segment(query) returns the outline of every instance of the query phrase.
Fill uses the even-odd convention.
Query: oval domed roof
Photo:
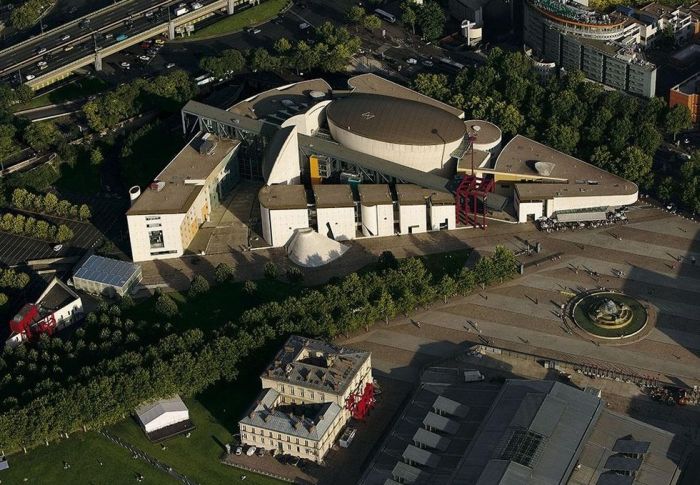
[[[437,107],[416,101],[371,94],[352,94],[352,95],[332,101],[326,109],[327,120],[339,128],[369,139],[404,145],[440,145],[458,140],[466,135],[466,127],[461,119]]]

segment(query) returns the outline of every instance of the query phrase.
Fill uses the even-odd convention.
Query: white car
[[[36,76],[32,74],[29,74],[25,76],[25,79],[28,81],[35,79]]]
[[[60,40],[62,41],[66,41],[70,39],[71,38],[70,34],[66,34],[62,36],[61,36]]]
[[[48,65],[46,61],[39,61],[36,65],[38,68],[43,69],[47,67],[47,65]]]
[[[120,68],[121,67],[124,69],[130,69],[130,63],[126,61],[122,61],[120,64]]]
[[[243,446],[237,446],[235,450],[235,455],[239,456],[242,455],[243,448],[241,447]]]
[[[192,2],[190,5],[193,10],[196,10],[202,8],[203,6],[201,3],[197,2]]]
[[[55,252],[59,252],[63,247],[62,243],[57,245],[53,246],[53,251]]]
[[[166,69],[170,69],[175,67],[176,65],[176,64],[171,62],[171,63],[166,64]]]
[[[299,29],[303,31],[307,29],[312,26],[308,23],[306,22],[302,22],[304,23],[299,24]]]
[[[408,58],[406,61],[406,63],[411,65],[415,65],[419,62],[414,58]]]
[[[253,456],[255,453],[257,449],[255,446],[251,446],[247,449],[246,454],[248,456]]]
[[[424,60],[423,59],[422,64],[427,67],[432,67],[434,65],[432,61],[430,60]]]
[[[151,60],[151,58],[149,56],[145,55],[141,55],[137,57],[139,58],[138,59],[142,61],[147,62]]]
[[[36,54],[42,54],[46,52],[47,50],[47,48],[45,47],[41,47],[36,50]]]

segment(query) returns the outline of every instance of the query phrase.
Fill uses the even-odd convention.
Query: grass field
[[[102,80],[95,78],[82,78],[45,94],[36,97],[27,103],[15,105],[13,111],[18,111],[61,103],[89,96],[106,90],[110,86]]]
[[[170,476],[153,468],[141,460],[134,460],[127,450],[114,444],[95,432],[74,433],[70,438],[46,447],[41,446],[32,450],[27,454],[17,454],[9,457],[10,470],[0,472],[0,478],[3,484],[17,484],[24,483],[35,484],[47,484],[66,485],[81,484],[110,485],[136,483],[136,475],[140,473],[144,476],[144,483],[151,485],[171,485],[176,483]],[[64,469],[64,461],[71,465],[69,469]]]
[[[221,383],[211,388],[196,399],[184,399],[196,428],[189,438],[180,436],[167,441],[164,450],[160,445],[149,442],[133,419],[128,419],[110,428],[111,432],[161,461],[171,466],[178,472],[203,485],[221,485],[241,482],[240,478],[244,473],[248,478],[242,483],[257,485],[276,485],[282,483],[271,478],[240,470],[220,463],[219,459],[224,451],[224,444],[232,442],[232,432],[237,429],[237,421],[259,391],[260,384],[256,373],[249,372],[248,377],[232,383]]]
[[[194,32],[188,39],[204,38],[228,34],[240,31],[246,28],[260,24],[276,16],[290,0],[266,0],[257,6],[248,9],[241,12],[224,18],[212,24]]]

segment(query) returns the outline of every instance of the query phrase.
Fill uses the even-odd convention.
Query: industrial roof
[[[282,349],[278,352],[273,361],[262,374],[262,378],[318,390],[336,395],[342,395],[364,363],[370,359],[370,353],[337,346],[323,341],[294,335],[289,337]]]
[[[315,231],[311,228],[296,228],[286,245],[287,255],[294,263],[304,267],[319,267],[334,261],[345,253],[349,247]]]
[[[327,208],[350,207],[354,207],[354,202],[351,187],[346,184],[328,184],[324,185],[320,184],[315,184],[313,188],[316,205],[317,208]]]
[[[479,169],[485,172],[495,172],[498,181],[498,174],[519,175],[529,178],[533,182],[524,182],[515,184],[520,201],[549,199],[556,197],[576,197],[622,195],[632,195],[638,192],[637,186],[633,183],[583,161],[523,136],[517,134],[502,150],[497,159],[493,169]],[[538,162],[547,162],[553,164],[550,174],[546,176],[539,173],[534,165]]]
[[[253,119],[260,119],[264,118],[273,123],[281,124],[286,119],[297,114],[307,111],[309,107],[324,99],[328,99],[331,94],[331,87],[324,79],[312,79],[282,86],[259,93],[238,103],[227,111]],[[318,93],[311,97],[311,92]]]
[[[461,119],[435,106],[412,100],[372,94],[353,94],[346,97],[334,100],[326,109],[326,115],[329,122],[334,124],[339,128],[369,139],[404,145],[442,145],[464,138],[467,129]]]
[[[334,402],[298,404],[286,404],[281,401],[279,392],[273,389],[263,389],[258,399],[247,413],[238,423],[290,435],[309,440],[320,441],[342,411],[339,405]]]
[[[541,381],[508,380],[497,397],[479,431],[460,463],[452,478],[452,483],[458,484],[477,483],[482,473],[495,473],[495,469],[503,471],[503,479],[478,483],[514,483],[511,474],[522,478],[522,467],[529,469],[528,479],[518,483],[527,484],[553,484],[564,483],[575,465],[582,446],[597,418],[604,407],[602,401],[594,396],[557,382]],[[501,461],[514,462],[520,465],[516,467],[505,466]],[[500,463],[488,465],[494,459]]]
[[[324,155],[342,160],[351,165],[357,165],[369,170],[375,171],[389,177],[393,177],[400,181],[415,183],[427,188],[437,191],[445,191],[450,180],[435,174],[428,173],[347,148],[335,142],[318,137],[315,137],[299,134],[299,145],[301,150],[308,154]]]
[[[127,216],[134,215],[161,214],[179,214],[186,213],[207,182],[217,175],[221,165],[229,159],[240,143],[239,141],[226,138],[219,138],[209,134],[195,136],[168,164],[154,179],[165,183],[160,190],[145,188],[127,212]],[[203,143],[208,143],[209,150],[200,149]]]
[[[137,273],[142,270],[137,264],[96,255],[90,255],[82,264],[74,274],[73,278],[83,279],[117,287],[122,287]]]
[[[139,420],[144,426],[166,413],[171,412],[180,412],[184,411],[188,412],[188,409],[178,394],[169,398],[143,404],[135,409],[135,412]]]
[[[439,456],[430,452],[430,451],[419,448],[411,444],[409,444],[403,452],[402,457],[406,462],[434,468],[438,467],[440,460]]]
[[[438,191],[426,189],[414,184],[396,184],[395,187],[399,204],[408,205],[426,205],[429,198],[432,205],[452,205],[456,203],[453,195],[445,191]]]
[[[298,209],[307,209],[307,204],[306,193],[303,185],[272,185],[268,186],[263,186],[258,193],[258,198],[261,205],[265,208],[273,210]]]
[[[361,203],[364,206],[389,205],[393,204],[393,202],[389,188],[389,186],[385,184],[360,184],[358,187]]]
[[[79,300],[80,298],[74,291],[58,278],[54,277],[49,284],[36,301],[36,304],[43,313],[47,311],[52,313],[64,307],[75,300]]]
[[[348,85],[352,88],[354,93],[362,93],[383,95],[398,98],[416,101],[437,107],[447,112],[456,117],[463,118],[464,114],[462,110],[454,107],[389,80],[372,73],[365,73],[353,77],[348,80]]]
[[[432,432],[424,428],[418,428],[415,433],[412,439],[416,443],[426,447],[442,451],[446,451],[451,441],[451,439]]]

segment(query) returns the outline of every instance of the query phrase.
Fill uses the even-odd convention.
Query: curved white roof
[[[304,267],[317,267],[322,266],[342,256],[349,248],[349,247],[318,233],[310,228],[301,228],[295,230],[286,247],[288,257],[295,263]]]

